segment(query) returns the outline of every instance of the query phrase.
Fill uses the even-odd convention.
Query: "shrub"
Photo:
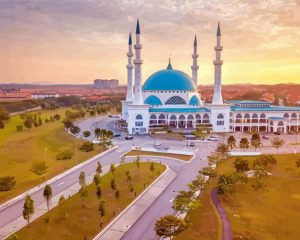
[[[64,160],[71,159],[73,155],[73,152],[70,150],[65,150],[57,154],[56,159],[59,160]]]
[[[31,171],[36,174],[39,175],[41,175],[47,172],[48,166],[47,166],[45,161],[35,161],[32,166]]]
[[[90,142],[85,142],[81,145],[80,150],[84,152],[89,152],[94,150],[94,144]]]
[[[4,176],[6,177],[1,177],[0,180],[0,192],[4,191],[8,191],[12,189],[15,186],[16,182],[15,177],[11,176]]]
[[[297,159],[296,163],[296,167],[300,168],[300,159]]]
[[[18,132],[22,131],[23,130],[23,126],[21,125],[17,125],[16,128]]]

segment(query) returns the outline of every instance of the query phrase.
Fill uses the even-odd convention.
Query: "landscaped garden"
[[[213,188],[217,188],[221,202],[229,218],[231,224],[233,235],[233,239],[284,239],[295,240],[299,239],[300,234],[300,230],[297,223],[300,218],[299,208],[300,204],[300,154],[288,154],[278,155],[276,154],[272,156],[268,155],[260,157],[250,157],[234,158],[232,157],[219,161],[217,169],[217,176],[211,178],[200,196],[201,205],[200,207],[189,211],[186,219],[189,223],[187,229],[179,234],[175,239],[199,239],[199,235],[203,239],[217,239],[221,232],[221,224],[217,221],[218,215],[210,199],[210,193]],[[241,174],[246,172],[252,176],[244,178]],[[206,173],[210,172],[205,169]]]
[[[157,156],[166,157],[183,160],[184,161],[190,161],[193,156],[191,155],[179,154],[163,152],[146,151],[136,150],[131,150],[131,151],[126,153],[125,156]]]
[[[123,164],[117,167],[111,166],[110,172],[101,177],[94,178],[94,183],[86,186],[85,184],[84,173],[79,176],[79,182],[82,187],[78,194],[64,200],[62,197],[58,206],[36,220],[29,224],[29,227],[25,227],[16,233],[19,239],[49,239],[62,240],[69,239],[76,240],[91,239],[96,235],[131,202],[165,170],[165,166],[161,164],[157,163],[134,161],[136,162]]]
[[[36,112],[28,114],[19,115],[11,117],[5,124],[5,128],[0,130],[0,173],[1,187],[3,182],[10,181],[7,185],[9,189],[1,189],[6,191],[0,191],[0,204],[21,193],[56,175],[93,156],[102,151],[100,146],[96,145],[89,149],[82,146],[84,141],[79,139],[75,140],[76,139],[65,131],[62,121],[65,117],[66,108],[61,108],[53,110]],[[4,178],[9,176],[11,179]],[[77,149],[75,152],[75,145]],[[14,186],[9,186],[11,184]]]

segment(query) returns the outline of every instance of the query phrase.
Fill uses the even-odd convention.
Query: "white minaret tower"
[[[213,62],[215,66],[215,71],[214,90],[214,94],[212,104],[223,104],[223,100],[221,90],[221,69],[223,62],[221,59],[221,52],[223,48],[221,45],[221,34],[220,25],[218,22],[217,37],[217,44],[214,49],[215,49],[216,53],[216,58],[214,62]]]
[[[194,43],[194,51],[192,55],[193,61],[193,65],[191,66],[192,72],[192,78],[197,88],[198,75],[198,71],[199,67],[197,64],[197,60],[199,55],[198,56],[197,49],[197,39],[195,34]]]
[[[132,72],[133,68],[132,61],[133,54],[132,49],[132,42],[131,33],[129,34],[128,47],[128,51],[127,55],[128,59],[128,63],[126,67],[127,67],[127,92],[126,101],[128,101],[132,102],[133,100],[133,93],[132,76]]]
[[[137,18],[136,33],[136,44],[134,45],[135,53],[135,59],[133,60],[135,72],[134,95],[134,101],[133,103],[137,105],[141,105],[143,104],[142,89],[142,69],[141,67],[143,62],[141,58],[141,52],[142,46],[140,43],[140,30],[139,21]]]

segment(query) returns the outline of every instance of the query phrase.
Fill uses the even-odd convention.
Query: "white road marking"
[[[172,203],[175,197],[174,197],[170,199],[169,202]]]
[[[62,183],[57,184],[57,186],[63,185],[64,183],[65,182],[60,182]]]

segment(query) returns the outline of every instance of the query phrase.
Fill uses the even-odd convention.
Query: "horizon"
[[[223,66],[223,77],[222,81],[224,85],[239,84],[262,84],[267,85],[300,83],[300,51],[297,47],[300,43],[300,3],[295,0],[285,1],[252,1],[247,3],[238,1],[227,3],[216,1],[203,1],[199,2],[185,1],[160,1],[154,0],[150,2],[125,1],[80,1],[69,3],[62,1],[41,2],[29,1],[24,2],[12,1],[0,3],[2,38],[0,39],[1,83],[8,82],[22,84],[38,84],[42,82],[48,84],[92,84],[95,78],[118,79],[121,84],[126,84],[126,71],[128,32],[134,32],[137,16],[140,20],[143,66],[143,82],[153,73],[166,67],[170,56],[174,68],[191,75],[193,40],[196,33],[198,40],[199,66],[198,85],[212,85],[214,80],[214,66],[213,66],[215,39],[218,20],[221,24],[222,42],[224,49],[222,54]],[[133,34],[133,44],[135,41],[135,34]]]

